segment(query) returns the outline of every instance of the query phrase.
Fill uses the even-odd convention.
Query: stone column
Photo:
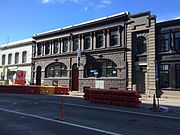
[[[93,49],[96,49],[96,32],[94,32],[93,35]]]
[[[68,40],[68,51],[66,52],[71,52],[71,37],[69,35]]]
[[[74,41],[73,40],[73,36],[70,36],[70,52],[73,52]]]
[[[83,52],[84,48],[84,35],[82,33],[81,38],[81,46],[80,48]]]
[[[120,33],[121,31],[120,35],[120,39],[121,37],[120,42],[120,46],[125,46],[125,40],[124,42],[125,38],[125,32],[123,27],[120,27]]]
[[[81,35],[78,35],[78,49],[82,50],[81,49]]]
[[[103,30],[103,46],[101,47],[106,48],[106,30]]]
[[[51,55],[54,54],[54,43],[52,39],[50,42],[50,43],[51,48],[50,46],[51,50],[50,52],[52,53],[50,53]]]
[[[58,54],[62,53],[61,52],[61,41],[62,40],[58,39]]]
[[[110,31],[111,30],[107,29],[107,33],[106,44],[107,49],[110,45]]]
[[[118,27],[117,36],[118,34],[118,45],[121,46],[121,29],[122,28]]]
[[[35,45],[34,52],[35,55],[33,56],[36,57],[38,56],[38,46],[37,48],[38,44],[37,42]]]
[[[94,49],[93,46],[93,33],[91,31],[90,36],[90,49],[94,50],[92,49]]]
[[[61,45],[60,49],[61,48],[60,52],[63,53],[63,39],[61,38],[60,43],[61,41],[60,47]]]
[[[45,50],[46,46],[45,48],[45,42],[43,42],[43,47],[42,56],[46,55],[45,54]]]

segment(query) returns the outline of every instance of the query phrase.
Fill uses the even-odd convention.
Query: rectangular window
[[[76,51],[77,50],[79,45],[79,41],[78,37],[75,37],[73,40],[73,51]]]
[[[176,87],[179,88],[180,88],[180,64],[176,64]]]
[[[41,55],[42,53],[42,44],[41,43],[37,43],[37,55]]]
[[[90,48],[90,35],[85,35],[84,38],[84,49],[86,50]]]
[[[119,39],[118,35],[118,31],[116,30],[111,30],[110,33],[110,46],[113,46],[118,45],[118,37]]]
[[[45,55],[50,54],[50,43],[49,42],[45,42]]]
[[[175,40],[174,38],[175,45],[175,49],[176,51],[180,51],[180,32],[176,32],[175,35]]]
[[[164,34],[161,34],[159,37],[159,48],[160,46],[159,51],[162,52],[166,52],[170,50],[169,40],[170,38],[169,33],[167,34],[168,33]]]
[[[63,39],[63,52],[67,52],[68,50],[68,38],[64,38],[66,39]]]
[[[58,40],[54,40],[53,42],[54,44],[54,48],[53,52],[54,54],[58,53],[59,45],[59,44]]]
[[[169,72],[170,66],[167,64],[162,64],[161,66],[160,64],[159,71],[159,84],[160,88],[168,88],[170,83],[169,79],[170,81],[169,76]]]
[[[5,55],[6,54],[2,55],[2,65],[5,65]]]
[[[96,48],[99,48],[103,46],[103,35],[104,34],[101,33],[97,34],[96,39]]]

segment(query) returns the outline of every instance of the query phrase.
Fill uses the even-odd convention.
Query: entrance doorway
[[[77,64],[74,64],[72,67],[72,91],[78,91],[79,89],[79,71],[77,67]]]
[[[41,66],[38,66],[36,72],[36,85],[41,85]]]
[[[147,78],[146,80],[147,76],[147,72],[146,68],[148,67],[144,66],[140,66],[139,72],[138,70],[136,73],[136,87],[137,91],[143,94],[145,94],[146,88]]]

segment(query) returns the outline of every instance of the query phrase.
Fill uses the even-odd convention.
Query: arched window
[[[12,54],[10,54],[12,53],[8,54],[8,64],[11,64],[12,62]]]
[[[56,63],[53,63],[47,66],[45,70],[45,76],[46,78],[51,77],[67,77],[67,66],[65,64],[58,62],[54,62]]]
[[[15,64],[19,63],[19,53],[17,51],[15,54]]]
[[[95,74],[97,74],[97,77],[117,77],[117,65],[112,61],[108,59],[98,59],[100,60],[96,60],[96,64],[90,65],[92,64],[88,65],[85,65],[84,70],[85,70],[84,72],[84,76],[87,77],[95,77]]]
[[[28,62],[27,61],[27,51],[23,51],[22,54],[22,63]]]
[[[5,65],[5,59],[6,55],[4,53],[2,56],[2,65]]]
[[[136,41],[136,50],[137,54],[141,54],[147,52],[147,47],[146,38],[143,36],[141,36],[137,38]]]

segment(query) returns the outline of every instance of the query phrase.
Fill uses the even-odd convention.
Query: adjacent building
[[[16,76],[16,72],[19,70],[20,71],[25,71],[26,73],[26,79],[25,77],[26,84],[30,84],[31,80],[31,68],[32,60],[31,62],[32,54],[32,45],[34,40],[31,38],[27,39],[25,39],[20,41],[14,42],[8,43],[10,44],[5,44],[0,46],[0,80],[2,84],[10,84],[10,85],[15,83]]]

